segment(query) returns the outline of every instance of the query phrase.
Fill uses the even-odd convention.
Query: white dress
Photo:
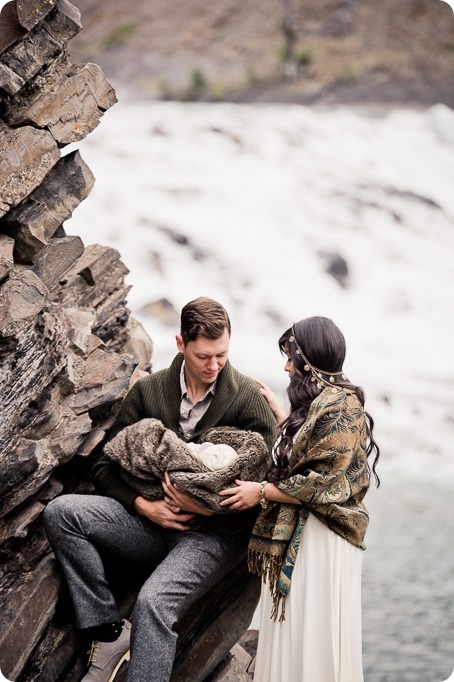
[[[254,682],[363,682],[362,649],[361,586],[362,551],[330,530],[310,513],[303,530],[285,607],[285,621],[271,620],[272,601],[268,584],[262,586],[260,630],[255,668]]]

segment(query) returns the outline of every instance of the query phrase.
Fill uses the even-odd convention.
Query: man
[[[177,636],[173,627],[183,613],[244,557],[257,510],[224,515],[208,514],[167,480],[163,484],[163,499],[152,501],[145,499],[125,483],[114,463],[102,456],[94,469],[94,483],[101,495],[64,495],[52,501],[44,512],[45,527],[52,546],[62,565],[75,609],[77,627],[93,640],[89,668],[83,682],[111,682],[123,661],[130,659],[127,682],[168,682],[174,662]],[[126,396],[109,439],[125,427],[144,418],[157,418],[186,441],[195,441],[208,429],[215,426],[231,426],[260,433],[270,447],[274,436],[275,419],[256,382],[236,371],[228,361],[230,321],[226,310],[216,301],[202,297],[190,302],[182,309],[180,335],[176,336],[178,353],[170,367],[139,380]],[[150,574],[139,593],[130,623],[121,619],[105,576],[99,549],[150,567]]]

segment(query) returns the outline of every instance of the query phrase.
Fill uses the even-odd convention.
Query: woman
[[[363,500],[370,483],[369,454],[374,454],[373,471],[378,486],[379,480],[375,472],[379,450],[373,439],[373,419],[365,412],[363,390],[349,382],[342,370],[345,353],[345,339],[332,320],[322,317],[311,317],[295,324],[279,339],[279,348],[287,357],[285,368],[290,378],[288,392],[291,413],[285,417],[274,394],[260,381],[261,390],[274,412],[279,424],[272,471],[267,481],[260,483],[237,480],[237,487],[221,491],[225,498],[222,504],[240,510],[260,504],[262,508],[256,523],[249,546],[249,568],[263,577],[260,632],[254,682],[362,682],[361,575],[363,541],[369,518]]]

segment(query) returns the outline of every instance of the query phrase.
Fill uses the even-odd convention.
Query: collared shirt
[[[180,407],[180,427],[185,439],[189,440],[193,435],[197,424],[208,409],[214,396],[217,379],[208,387],[204,395],[194,404],[188,395],[184,373],[185,362],[183,360],[180,373],[181,400]]]

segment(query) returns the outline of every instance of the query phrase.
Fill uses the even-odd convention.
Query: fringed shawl
[[[281,621],[285,615],[285,599],[289,591],[292,574],[305,522],[310,511],[330,529],[354,545],[365,549],[363,542],[368,523],[368,513],[362,501],[370,483],[370,471],[367,460],[366,449],[367,441],[365,413],[355,393],[345,390],[333,394],[328,387],[312,403],[306,421],[296,437],[290,458],[290,476],[278,484],[279,489],[300,501],[301,505],[270,503],[267,509],[262,510],[255,524],[249,545],[248,558],[250,570],[269,582],[274,604],[272,616],[275,620],[281,605]]]

